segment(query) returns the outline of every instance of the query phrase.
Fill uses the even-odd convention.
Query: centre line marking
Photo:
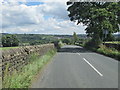
[[[84,58],[82,59],[95,70],[102,78],[103,74],[100,73],[93,65]]]
[[[80,53],[76,53],[79,55],[80,55]]]

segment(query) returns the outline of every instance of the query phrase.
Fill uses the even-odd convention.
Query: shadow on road
[[[58,52],[63,52],[76,53],[87,53],[92,51],[89,51],[81,47],[64,47],[60,49],[59,48]]]

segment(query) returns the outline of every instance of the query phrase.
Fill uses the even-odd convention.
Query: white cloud
[[[67,9],[67,7],[65,3],[67,2],[47,2],[47,3],[40,5],[39,6],[38,8],[37,6],[37,10],[41,10],[42,13],[44,13],[44,15],[48,15],[59,19],[69,19]]]
[[[36,1],[46,2],[44,3],[55,2],[66,2],[70,0],[38,0]],[[32,1],[33,0],[31,0],[31,1]]]
[[[25,5],[21,5],[17,6],[17,5],[11,7],[10,5],[5,6],[4,4],[2,7],[3,11],[2,14],[3,18],[2,16],[3,23],[1,24],[3,24],[3,28],[15,26],[20,26],[32,24],[38,24],[44,20],[43,15],[38,13],[37,12],[34,6],[29,7]]]
[[[18,2],[14,3],[7,3],[7,2],[2,5],[2,11],[3,9],[2,16],[2,20],[3,32],[12,33],[34,33],[51,34],[71,34],[75,31],[77,33],[85,33],[84,30],[86,28],[82,26],[84,25],[78,25],[80,26],[75,25],[75,23],[70,21],[68,17],[67,9],[67,5],[66,7],[65,2],[58,2],[50,3],[52,2],[47,2],[47,0],[45,0],[44,3],[45,4],[42,4],[34,6],[28,6],[24,4],[18,4]],[[45,17],[46,15],[47,17],[47,18]],[[61,0],[57,0],[59,1]]]

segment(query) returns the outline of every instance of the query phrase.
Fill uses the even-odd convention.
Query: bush
[[[63,45],[62,41],[60,40],[61,41],[58,40],[53,42],[55,43],[54,44],[58,51],[59,51],[59,50]]]
[[[98,52],[105,55],[115,58],[119,60],[120,58],[120,52],[113,48],[109,48],[104,45],[100,45],[100,48],[97,49],[97,53]]]
[[[65,39],[61,39],[62,42],[68,44],[72,43],[71,42],[71,40],[67,38]]]
[[[99,48],[100,44],[101,46],[102,41],[101,40],[91,39],[90,41],[86,42],[84,46],[87,48]]]

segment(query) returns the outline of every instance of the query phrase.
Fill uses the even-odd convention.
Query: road
[[[41,76],[37,78],[37,80],[30,86],[33,88],[118,88],[118,61],[108,57],[86,50],[83,48],[79,46],[75,46],[69,45],[62,47],[62,48],[54,57],[53,59],[47,66],[43,71]]]

